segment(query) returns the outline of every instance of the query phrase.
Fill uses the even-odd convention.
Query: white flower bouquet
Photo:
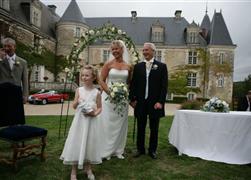
[[[110,93],[106,100],[108,100],[112,103],[115,104],[114,110],[120,115],[123,116],[123,112],[125,107],[126,107],[128,100],[129,93],[128,92],[128,88],[126,84],[125,83],[115,82],[114,83],[113,82],[109,88]]]
[[[90,105],[92,104],[87,103],[89,102],[84,101],[80,103],[78,107],[79,108],[80,108],[82,113],[85,114],[87,114],[93,111],[94,110],[92,106]]]
[[[229,112],[229,106],[226,102],[222,100],[217,97],[214,97],[212,98],[208,101],[206,102],[202,108],[203,111],[210,112]]]

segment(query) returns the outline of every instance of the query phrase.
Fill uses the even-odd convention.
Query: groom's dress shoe
[[[153,159],[157,159],[157,154],[154,152],[149,152],[149,156]]]
[[[132,156],[135,158],[141,157],[139,156],[146,154],[143,152],[138,151]]]

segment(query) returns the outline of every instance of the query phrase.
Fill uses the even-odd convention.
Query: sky
[[[214,11],[219,12],[221,11],[233,42],[237,46],[235,50],[234,75],[234,81],[243,81],[251,72],[251,6],[251,0],[76,0],[84,17],[131,17],[131,10],[137,11],[137,17],[173,17],[176,10],[182,10],[182,15],[190,24],[193,20],[197,23],[201,24],[203,18],[207,7],[207,9],[210,20],[213,18]],[[49,5],[53,4],[57,6],[56,13],[61,16],[62,16],[71,0],[41,0],[44,4]]]

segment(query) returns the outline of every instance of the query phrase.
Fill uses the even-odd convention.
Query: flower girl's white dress
[[[80,170],[81,168],[82,170],[84,162],[89,162],[92,164],[97,164],[101,163],[100,146],[99,148],[100,140],[100,132],[97,126],[97,121],[99,121],[98,117],[85,116],[82,110],[80,104],[76,110],[75,115],[70,128],[68,136],[66,140],[64,148],[62,153],[60,157],[63,161],[63,163],[71,165],[76,164]],[[94,108],[96,108],[96,102],[97,94],[100,92],[95,88],[91,90],[87,90],[83,87],[79,87],[79,100],[83,100],[87,103]]]

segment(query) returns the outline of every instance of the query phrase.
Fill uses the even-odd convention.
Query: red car
[[[44,91],[46,90],[42,90],[37,93],[29,96],[28,101],[29,103],[33,104],[42,103],[44,105],[50,102],[56,102],[63,103],[64,101],[65,100],[69,98],[69,94],[57,93],[58,92],[54,90]]]

